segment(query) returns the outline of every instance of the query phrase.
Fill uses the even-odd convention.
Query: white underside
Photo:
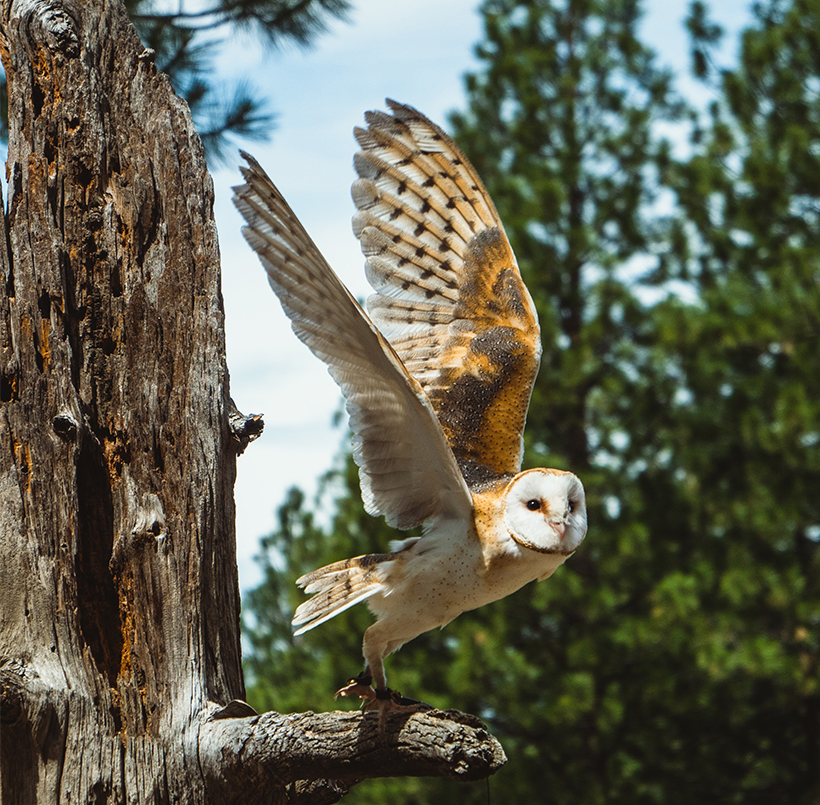
[[[565,555],[536,553],[512,543],[503,559],[486,568],[479,541],[476,537],[464,538],[463,524],[448,520],[439,526],[436,531],[415,543],[409,551],[407,561],[389,563],[385,568],[385,591],[378,591],[368,599],[368,606],[378,618],[378,623],[370,628],[386,642],[403,644],[426,631],[446,625],[463,612],[480,607],[507,596],[533,580],[547,578],[567,559]]]

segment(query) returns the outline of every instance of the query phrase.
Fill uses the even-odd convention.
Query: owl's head
[[[574,474],[555,470],[535,469],[520,473],[509,482],[504,499],[504,520],[508,533],[521,546],[542,553],[567,555],[575,551],[583,540],[587,530],[587,517],[584,488],[580,481]]]

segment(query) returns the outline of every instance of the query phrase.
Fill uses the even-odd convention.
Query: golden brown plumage
[[[367,308],[376,326],[385,334],[409,372],[418,380],[430,400],[460,466],[468,479],[517,472],[521,464],[524,421],[540,358],[540,336],[535,310],[494,206],[469,161],[441,129],[411,107],[388,101],[393,116],[378,112],[367,113],[368,129],[354,130],[361,149],[353,161],[360,177],[351,191],[358,210],[353,225],[367,259],[367,276],[377,293],[367,299]]]

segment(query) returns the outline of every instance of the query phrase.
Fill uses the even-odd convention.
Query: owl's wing
[[[398,357],[330,267],[268,176],[253,158],[243,153],[250,167],[240,169],[247,184],[234,188],[234,202],[247,223],[242,232],[263,263],[271,284],[292,324],[295,333],[327,367],[344,394],[354,438],[354,457],[359,467],[362,493],[367,512],[385,516],[390,525],[404,530],[433,517],[470,517],[472,500],[433,410],[420,384],[409,375]]]
[[[465,476],[472,482],[488,474],[518,473],[521,464],[526,414],[541,354],[537,315],[496,210],[475,170],[449,136],[415,109],[387,100],[393,116],[379,111],[366,113],[367,129],[354,130],[361,149],[353,162],[360,178],[353,183],[352,195],[358,210],[352,222],[366,258],[367,276],[376,293],[366,301],[373,322],[391,343],[409,372],[424,388]]]

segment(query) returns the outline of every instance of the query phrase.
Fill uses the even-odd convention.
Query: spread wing
[[[408,374],[398,357],[330,267],[274,185],[255,160],[243,153],[250,166],[241,170],[247,184],[234,188],[234,202],[247,223],[242,232],[263,263],[271,284],[292,324],[294,332],[326,365],[344,395],[354,438],[354,457],[359,467],[363,500],[368,513],[384,516],[393,527],[407,529],[432,517],[470,517],[472,500],[433,410],[419,383]]]
[[[370,316],[427,394],[465,477],[471,482],[492,475],[518,472],[521,464],[526,414],[541,355],[540,336],[535,309],[496,211],[473,167],[450,138],[416,109],[387,100],[393,115],[373,111],[366,114],[367,128],[354,130],[361,149],[353,160],[359,177],[351,192],[358,210],[352,222],[366,258],[367,276],[376,293],[366,301]]]

